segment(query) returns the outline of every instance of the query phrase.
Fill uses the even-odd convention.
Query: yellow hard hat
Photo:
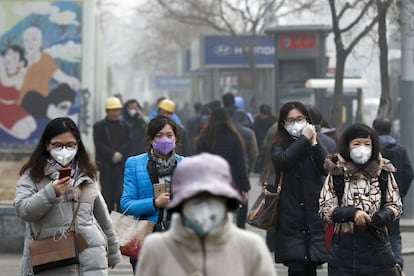
[[[158,104],[158,108],[168,112],[173,113],[175,112],[175,108],[176,108],[175,104],[172,100],[168,99],[164,99]]]
[[[110,97],[106,100],[105,105],[105,109],[121,109],[122,107],[122,105],[120,99],[116,97]]]

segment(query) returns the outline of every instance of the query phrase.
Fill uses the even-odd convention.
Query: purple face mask
[[[154,141],[153,146],[154,150],[162,154],[166,155],[170,153],[171,151],[175,149],[176,145],[175,146],[175,141],[166,137],[164,137]]]

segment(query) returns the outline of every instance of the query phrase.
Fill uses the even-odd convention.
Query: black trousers
[[[101,187],[101,192],[104,198],[110,213],[113,210],[120,211],[120,199],[122,195],[123,189],[123,168],[120,166],[114,166],[114,168],[110,170],[101,170],[99,176]]]
[[[247,228],[246,227],[245,223],[246,224],[248,209],[248,203],[247,201],[243,204],[240,205],[242,206],[238,209],[236,223],[238,227],[243,229]]]
[[[293,261],[287,263],[288,267],[288,275],[291,276],[315,276],[317,275],[316,271],[317,265],[312,263],[306,262],[301,262]]]

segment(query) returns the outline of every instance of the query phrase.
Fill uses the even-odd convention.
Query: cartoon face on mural
[[[14,146],[20,148],[29,147],[36,144],[40,137],[43,128],[50,119],[63,116],[69,116],[77,122],[79,118],[79,96],[81,67],[82,21],[82,5],[76,1],[18,1],[0,1],[0,13],[2,17],[2,27],[0,31],[0,51],[2,55],[0,59],[0,148]]]
[[[40,49],[42,45],[42,34],[39,28],[33,27],[28,27],[23,33],[23,43],[26,53],[26,55],[30,63],[32,63],[36,60],[36,56],[38,59],[40,54]]]
[[[8,76],[10,77],[15,76],[21,72],[21,70],[23,70],[27,63],[24,57],[24,54],[23,49],[17,46],[12,46],[6,50],[4,56],[4,62],[5,70]]]

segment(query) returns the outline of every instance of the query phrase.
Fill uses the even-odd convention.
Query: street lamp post
[[[401,73],[400,96],[400,120],[401,140],[401,144],[405,146],[412,163],[414,160],[414,126],[413,122],[414,114],[414,52],[414,19],[413,15],[414,7],[414,3],[410,0],[401,0],[401,15],[402,26],[401,35],[402,39],[401,58]],[[414,189],[411,188],[406,197],[404,204],[404,217],[409,218],[414,218]]]

